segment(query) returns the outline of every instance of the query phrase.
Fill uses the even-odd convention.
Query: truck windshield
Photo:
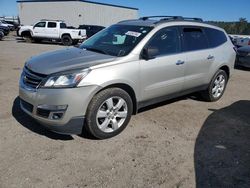
[[[110,27],[101,31],[89,39],[84,42],[80,47],[80,48],[105,54],[120,57],[128,55],[135,47],[152,29],[152,27],[139,26],[123,25],[114,25]]]

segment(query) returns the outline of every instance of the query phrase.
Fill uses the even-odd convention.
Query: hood
[[[28,29],[32,30],[33,28],[33,26],[29,25],[24,25],[26,26],[21,26],[20,29],[24,30]]]
[[[38,73],[47,75],[58,72],[76,69],[81,69],[88,68],[92,66],[110,62],[114,60],[115,60],[116,57],[98,53],[74,47],[70,48],[68,48],[61,50],[51,52],[42,54],[38,56],[33,57],[29,60],[27,61],[26,66],[27,67],[32,71]]]

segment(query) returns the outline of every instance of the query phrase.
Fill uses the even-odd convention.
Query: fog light
[[[64,113],[60,112],[55,112],[57,113],[53,113],[52,118],[53,119],[57,120],[62,118]]]
[[[38,115],[45,118],[56,120],[62,119],[64,115],[65,111],[66,112],[68,105],[46,105],[42,104],[44,105],[38,105],[37,108],[37,115]]]

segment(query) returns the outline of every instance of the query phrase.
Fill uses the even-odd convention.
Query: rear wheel
[[[118,134],[123,131],[129,122],[131,117],[133,108],[132,104],[132,100],[127,92],[119,88],[111,88],[104,90],[94,96],[89,105],[86,115],[86,127],[89,132],[95,137],[100,139],[104,139],[112,137]]]
[[[61,40],[62,40],[63,45],[68,46],[72,45],[73,42],[71,37],[68,35],[63,35]]]
[[[214,76],[212,80],[209,85],[208,89],[205,91],[204,91],[201,93],[203,98],[207,101],[212,102],[219,100],[223,95],[226,88],[227,83],[228,79],[228,76],[224,70],[219,70]]]

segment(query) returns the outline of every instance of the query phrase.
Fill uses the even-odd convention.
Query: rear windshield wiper
[[[91,51],[100,53],[104,54],[109,55],[106,51],[99,49],[88,47],[87,47],[84,49]]]

